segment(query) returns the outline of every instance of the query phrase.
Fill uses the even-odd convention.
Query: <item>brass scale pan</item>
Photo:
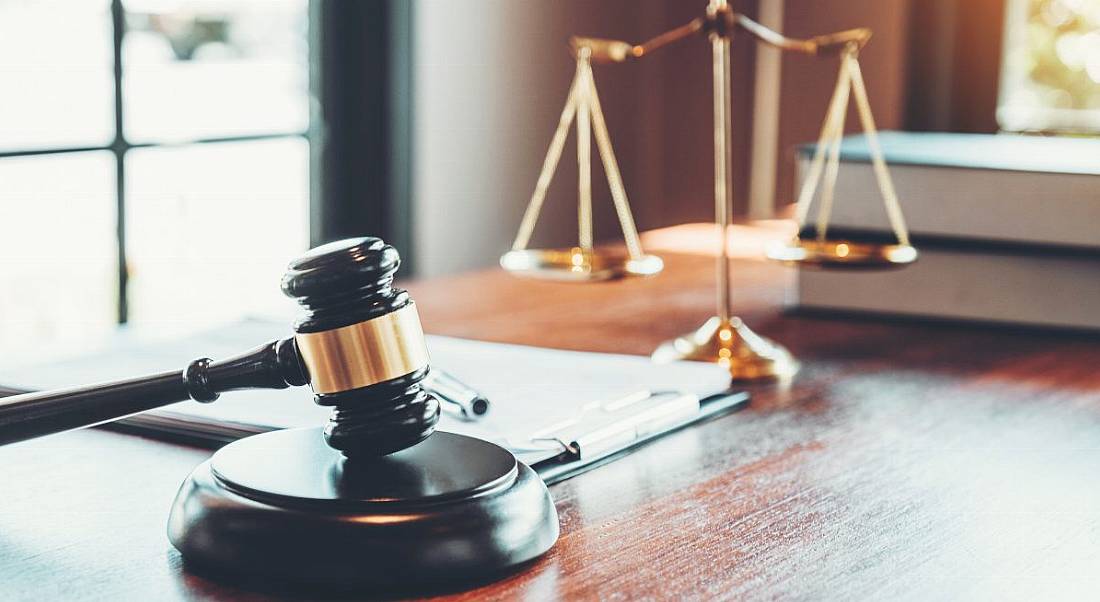
[[[796,238],[787,243],[771,247],[767,252],[767,257],[773,260],[805,267],[852,269],[893,269],[903,267],[916,261],[918,254],[916,248],[908,244],[888,244],[868,242],[859,242],[841,239],[811,240]]]
[[[504,269],[518,276],[575,282],[608,280],[628,276],[650,276],[659,273],[663,267],[663,261],[658,257],[651,254],[633,258],[624,253],[599,249],[585,250],[578,247],[573,248],[512,250],[501,257],[500,262]]]

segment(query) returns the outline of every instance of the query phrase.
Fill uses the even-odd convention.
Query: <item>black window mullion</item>
[[[111,9],[113,32],[113,62],[115,137],[111,147],[115,157],[116,171],[116,199],[117,277],[117,322],[124,325],[128,320],[128,277],[126,247],[125,178],[125,155],[129,147],[124,135],[123,124],[122,55],[122,44],[125,33],[125,15],[121,0],[112,0]]]

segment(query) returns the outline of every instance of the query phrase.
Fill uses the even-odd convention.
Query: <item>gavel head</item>
[[[295,325],[295,344],[319,405],[334,408],[324,434],[328,444],[350,458],[388,454],[414,445],[431,435],[439,418],[439,403],[418,384],[429,371],[428,355],[416,307],[408,293],[393,286],[393,277],[401,262],[397,251],[378,238],[366,237],[333,242],[313,249],[292,262],[282,280],[282,291],[302,305],[306,313]]]

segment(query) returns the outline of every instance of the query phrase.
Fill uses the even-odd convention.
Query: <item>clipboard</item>
[[[647,357],[557,350],[428,335],[433,363],[492,400],[492,409],[482,420],[464,421],[444,414],[437,429],[481,438],[506,447],[550,483],[558,482],[616,459],[664,435],[739,409],[748,402],[748,393],[727,390],[729,374],[718,366],[693,361],[654,366]],[[183,402],[109,423],[102,428],[212,449],[249,435],[285,428],[318,426],[328,419],[329,409],[312,403],[312,393],[303,387],[272,391],[240,391],[213,404]],[[117,344],[105,350],[34,367],[0,370],[0,382],[13,387],[0,387],[1,395],[124,377],[135,372],[154,372],[178,366],[198,355],[222,356],[284,331],[282,323],[252,320],[177,340],[143,342],[120,337]]]
[[[745,408],[752,397],[748,392],[729,390],[700,399],[692,394],[672,391],[651,393],[648,398],[663,398],[659,406],[642,409],[638,407],[640,400],[647,399],[639,395],[626,398],[627,403],[618,406],[614,402],[586,411],[591,421],[580,420],[578,425],[563,426],[558,433],[545,433],[545,438],[561,446],[561,454],[531,465],[548,486],[560,482],[616,460],[667,435]]]

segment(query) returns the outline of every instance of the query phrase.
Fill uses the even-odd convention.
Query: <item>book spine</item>
[[[1100,176],[1081,174],[1061,174],[983,170],[919,165],[891,165],[890,169],[909,229],[915,241],[931,236],[995,243],[1015,243],[1027,245],[1100,249]],[[887,233],[891,232],[870,164],[855,161],[843,161],[839,172],[830,227]],[[799,162],[798,177],[800,182],[808,169],[809,158],[803,153]]]
[[[1015,256],[979,253],[963,253],[925,249],[917,262],[901,270],[877,272],[852,272],[800,270],[791,305],[800,308],[954,320],[966,320],[1065,328],[1100,329],[1100,258],[1047,256]]]

